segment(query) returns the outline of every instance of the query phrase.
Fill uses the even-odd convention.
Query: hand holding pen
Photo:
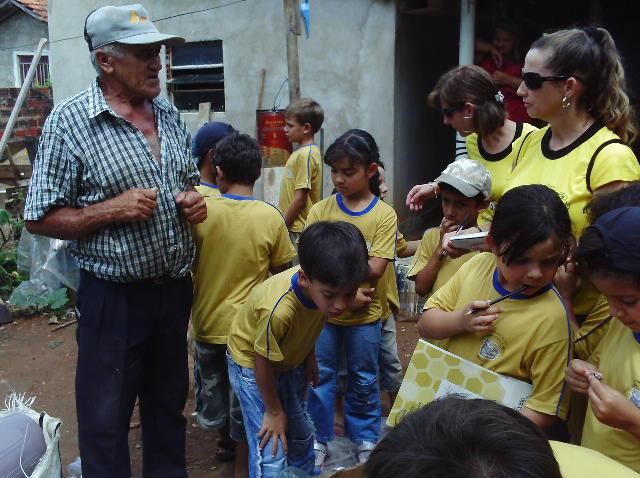
[[[456,235],[457,236],[463,228],[464,228],[469,217],[469,214],[467,214],[464,218],[462,222],[457,229],[454,235]],[[441,261],[447,254],[447,253],[444,249],[441,253],[440,258]]]
[[[499,307],[492,306],[515,295],[522,292],[529,287],[523,286],[500,297],[487,301],[475,301],[470,304],[462,315],[461,320],[461,324],[464,329],[469,332],[487,332],[491,330],[493,322],[497,319],[499,314],[503,310]]]

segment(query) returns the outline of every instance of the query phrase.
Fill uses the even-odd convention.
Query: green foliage
[[[24,278],[20,277],[17,271],[17,243],[13,242],[19,239],[21,231],[24,226],[24,221],[19,217],[14,217],[6,210],[0,208],[0,297],[6,299],[17,286]]]
[[[43,293],[39,291],[23,290],[19,289],[13,294],[11,306],[26,314],[35,313],[40,313],[46,311],[60,312],[69,301],[66,288],[61,288],[49,293]]]

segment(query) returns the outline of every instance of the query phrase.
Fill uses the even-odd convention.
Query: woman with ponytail
[[[524,139],[535,127],[527,123],[517,123],[509,119],[504,103],[504,97],[495,80],[481,67],[473,65],[463,65],[454,68],[442,75],[428,98],[430,106],[441,109],[444,123],[449,125],[465,138],[466,151],[470,159],[480,161],[491,173],[492,185],[491,198],[494,204],[500,199],[511,174],[513,162]],[[414,186],[407,197],[407,205],[413,210],[420,210],[424,200],[438,195],[437,182]],[[493,214],[493,206],[479,216],[479,224],[490,222]],[[456,159],[467,154],[461,153],[456,154]]]
[[[544,184],[555,190],[568,207],[575,236],[579,238],[590,222],[585,208],[594,195],[619,188],[629,182],[640,180],[640,165],[629,146],[635,139],[638,130],[626,90],[625,77],[620,57],[610,33],[602,28],[588,27],[562,30],[541,37],[533,43],[525,58],[522,83],[518,89],[530,117],[548,121],[548,126],[532,133],[527,139],[514,164],[514,170],[506,190],[525,184]],[[580,322],[590,313],[598,301],[599,294],[586,283],[581,287],[571,281],[566,281],[567,288],[559,284],[563,298]]]
[[[579,237],[588,224],[585,208],[595,193],[619,187],[626,182],[640,179],[640,166],[629,146],[635,139],[637,131],[634,114],[626,92],[625,77],[620,57],[610,33],[602,28],[589,27],[563,30],[543,36],[534,42],[526,56],[523,71],[523,81],[517,92],[522,97],[529,116],[548,122],[548,126],[530,135],[516,161],[508,189],[525,184],[544,184],[551,187],[559,193],[569,208],[575,234]]]

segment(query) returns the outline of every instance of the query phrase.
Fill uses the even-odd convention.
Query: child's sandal
[[[357,456],[359,464],[366,462],[375,447],[375,443],[367,442],[362,442],[358,447]]]
[[[314,441],[314,448],[315,462],[314,467],[316,472],[321,472],[324,466],[324,463],[327,457],[328,453],[328,449],[327,445],[319,442]]]

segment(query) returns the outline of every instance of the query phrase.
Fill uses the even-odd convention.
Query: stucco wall
[[[358,127],[370,131],[379,143],[382,157],[388,165],[388,181],[393,182],[393,126],[395,26],[395,3],[390,0],[311,0],[312,38],[298,37],[302,96],[312,96],[322,104],[326,111],[325,130],[325,147],[347,128]],[[276,92],[287,74],[283,4],[282,0],[247,0],[241,3],[225,6],[230,0],[194,0],[187,2],[158,0],[144,2],[160,31],[184,36],[189,41],[222,39],[224,52],[226,112],[222,117],[242,131],[255,135],[255,117],[261,69],[267,70],[264,92],[264,107],[272,106]],[[82,90],[95,76],[89,61],[86,44],[82,38],[52,44],[51,60],[52,75],[55,79],[54,98],[56,102]],[[129,0],[49,0],[51,39],[81,36],[85,15],[103,4],[127,4]],[[221,8],[160,21],[155,19],[216,6]],[[287,107],[288,93],[285,86],[280,97],[279,107]],[[195,114],[186,114],[185,119],[192,129],[196,129]],[[325,191],[331,190],[330,179],[326,175]]]
[[[40,38],[47,38],[48,34],[47,24],[36,19],[25,13],[18,12],[0,24],[0,88],[12,88],[15,86],[14,79],[14,51],[26,52],[34,52],[36,48]]]

